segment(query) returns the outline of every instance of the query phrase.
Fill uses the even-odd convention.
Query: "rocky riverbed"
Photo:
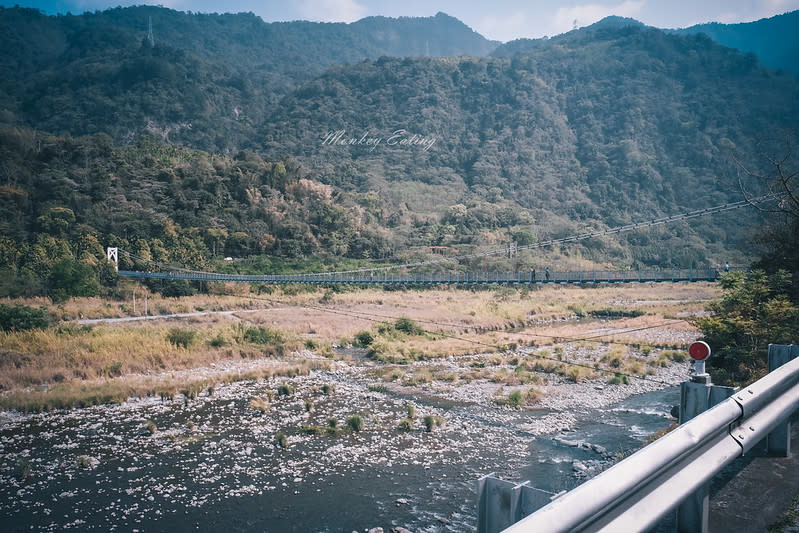
[[[0,510],[5,530],[78,530],[227,529],[246,531],[360,531],[377,526],[422,531],[468,531],[476,527],[475,480],[490,471],[506,479],[518,479],[542,464],[559,465],[565,461],[570,479],[551,485],[570,485],[613,462],[617,449],[585,439],[578,430],[600,410],[623,416],[625,398],[667,388],[687,378],[689,366],[686,362],[656,367],[646,379],[630,379],[628,384],[610,385],[606,375],[575,383],[559,375],[547,374],[538,386],[539,400],[523,409],[496,404],[497,390],[505,386],[485,379],[429,382],[410,386],[378,379],[373,362],[335,362],[331,369],[304,376],[232,383],[188,400],[132,399],[123,404],[28,415],[0,413]],[[636,406],[636,416],[649,416],[649,428],[623,440],[629,447],[670,422],[662,405],[649,414]],[[412,363],[409,367],[449,366],[454,373],[467,371],[484,355]],[[563,358],[588,364],[599,356],[598,351],[564,344]],[[192,375],[219,372],[216,368],[192,371]],[[259,363],[243,360],[242,367]]]

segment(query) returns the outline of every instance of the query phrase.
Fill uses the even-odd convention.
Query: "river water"
[[[542,411],[523,411],[444,400],[416,400],[418,414],[412,431],[400,431],[396,425],[405,415],[407,398],[390,392],[376,392],[323,371],[292,380],[296,390],[290,395],[274,397],[265,415],[247,405],[252,398],[267,396],[281,381],[242,382],[221,387],[212,395],[205,394],[190,402],[147,399],[122,404],[31,415],[0,413],[0,522],[4,531],[76,529],[82,531],[176,531],[209,530],[289,532],[350,532],[378,526],[402,526],[415,532],[470,531],[476,526],[476,479],[491,472],[507,480],[531,480],[533,486],[556,492],[579,484],[580,470],[610,464],[609,456],[637,449],[648,435],[671,424],[668,414],[680,395],[677,387],[635,396],[607,408],[574,410],[575,430],[536,436],[525,429],[532,420],[548,415]],[[443,417],[445,425],[427,433],[419,418],[426,415]],[[347,416],[362,414],[365,428],[360,432],[345,430]],[[326,426],[330,418],[338,420],[336,432],[315,434],[307,427]],[[275,445],[276,433],[287,435],[288,448]],[[578,442],[592,443],[595,449],[572,445]],[[147,429],[148,420],[158,426],[154,434]],[[336,389],[325,395],[321,387],[326,384]],[[305,400],[314,403],[309,412]]]

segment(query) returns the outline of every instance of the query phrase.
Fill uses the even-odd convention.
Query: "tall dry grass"
[[[5,390],[44,384],[59,383],[76,379],[83,380],[118,377],[125,374],[147,374],[205,366],[224,360],[234,359],[275,357],[299,348],[300,341],[292,336],[278,345],[262,345],[246,341],[233,323],[194,326],[192,330],[195,334],[193,343],[187,347],[174,344],[168,340],[175,324],[143,325],[139,327],[109,326],[84,327],[70,326],[20,332],[0,332],[0,387]]]
[[[596,347],[597,341],[639,342],[658,347],[650,332],[627,333],[623,331],[660,324],[666,317],[687,315],[699,310],[719,293],[715,284],[674,284],[623,285],[602,287],[548,286],[526,289],[464,290],[453,288],[399,291],[386,291],[376,288],[338,292],[324,290],[282,293],[279,289],[267,296],[249,295],[244,284],[235,286],[235,294],[214,294],[168,299],[149,293],[147,299],[149,313],[244,310],[231,316],[218,314],[178,321],[160,320],[88,327],[68,323],[43,331],[0,333],[0,387],[6,391],[45,384],[57,389],[95,380],[113,380],[134,374],[152,374],[207,366],[222,361],[262,358],[280,358],[304,345],[319,346],[351,342],[358,331],[378,331],[380,322],[392,323],[400,317],[410,317],[431,334],[419,335],[375,335],[374,351],[377,358],[390,362],[404,362],[512,349],[517,345],[551,346],[560,340],[595,336],[598,327],[613,329],[610,335],[585,343]],[[143,314],[143,288],[130,283],[119,292],[125,299],[116,302],[86,297],[55,306],[44,299],[18,300],[14,302],[47,307],[59,319],[114,317],[132,315],[132,292],[138,292],[136,314]],[[287,340],[278,346],[262,345],[247,341],[240,331],[244,326],[262,326],[282,331]],[[578,313],[609,309],[638,310],[643,316],[603,322],[598,320],[562,321]],[[167,341],[170,328],[189,328],[195,341],[185,348]],[[689,323],[668,325],[671,330],[689,332],[694,330]],[[643,370],[656,363],[642,360]],[[507,381],[512,377],[496,376]]]
[[[104,404],[121,403],[133,397],[160,397],[162,401],[181,401],[188,402],[203,394],[213,395],[217,385],[241,381],[265,379],[279,376],[294,377],[307,374],[312,370],[329,368],[330,361],[314,359],[297,362],[277,362],[273,365],[237,370],[227,370],[212,372],[205,372],[199,377],[170,375],[121,377],[112,379],[73,381],[54,384],[45,390],[17,390],[0,396],[0,410],[14,409],[24,412],[36,412],[62,408],[83,407]]]

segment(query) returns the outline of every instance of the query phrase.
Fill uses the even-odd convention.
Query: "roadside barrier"
[[[769,454],[785,456],[790,454],[790,419],[799,407],[799,345],[769,345],[769,374],[741,390],[714,386],[706,373],[699,372],[688,382],[682,384],[679,427],[578,487],[561,495],[532,494],[526,484],[514,484],[483,478],[478,483],[478,532],[483,533],[502,531],[506,533],[605,532],[633,532],[649,530],[670,513],[677,510],[677,531],[708,533],[708,484],[716,473],[766,438]]]

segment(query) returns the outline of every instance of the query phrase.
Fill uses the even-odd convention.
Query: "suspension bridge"
[[[420,273],[408,274],[373,273],[369,274],[328,274],[322,273],[283,275],[249,275],[206,272],[155,272],[120,270],[119,275],[125,277],[176,280],[285,284],[340,285],[377,285],[388,286],[395,285],[418,286],[449,285],[510,285],[515,286],[553,284],[596,284],[662,282],[686,282],[715,281],[719,278],[719,270],[711,268],[701,269],[600,271],[532,272]]]
[[[635,223],[553,239],[545,240],[522,246],[511,243],[505,248],[416,262],[343,271],[296,274],[230,274],[192,270],[156,262],[117,248],[107,248],[107,257],[116,266],[120,276],[137,278],[176,280],[284,284],[349,285],[398,285],[419,286],[442,285],[501,285],[588,284],[716,281],[719,277],[719,268],[688,269],[616,270],[590,271],[543,271],[440,273],[397,273],[396,270],[405,270],[490,256],[517,253],[522,250],[531,250],[576,242],[592,238],[623,233],[724,212],[779,199],[780,194],[771,194],[763,196]],[[119,270],[119,253],[128,258],[132,264],[145,264],[154,270]]]

